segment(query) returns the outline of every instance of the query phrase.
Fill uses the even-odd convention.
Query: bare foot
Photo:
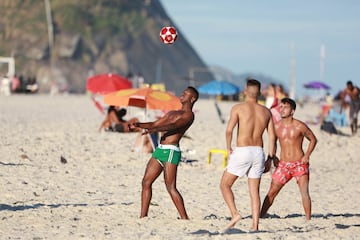
[[[234,227],[236,223],[240,221],[241,219],[242,218],[240,214],[238,214],[233,217],[232,218],[230,222],[222,232],[224,233],[230,229],[230,228]]]
[[[259,231],[257,228],[251,228],[249,231],[249,233],[255,233]]]

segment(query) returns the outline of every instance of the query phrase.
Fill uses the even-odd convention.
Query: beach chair
[[[221,154],[223,155],[222,166],[224,169],[227,165],[228,158],[228,154],[226,150],[218,149],[210,149],[208,155],[208,164],[212,163],[211,162],[211,158],[213,154]]]

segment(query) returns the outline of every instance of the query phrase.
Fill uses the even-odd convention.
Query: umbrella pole
[[[218,116],[221,122],[224,124],[225,122],[224,118],[223,118],[221,110],[218,105],[216,99],[214,103],[214,104],[217,111]]]

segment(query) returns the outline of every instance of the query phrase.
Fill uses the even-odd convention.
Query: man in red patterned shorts
[[[311,220],[311,199],[309,193],[309,159],[311,154],[316,146],[317,140],[313,132],[303,122],[293,118],[296,107],[296,102],[289,98],[282,98],[280,105],[281,120],[275,124],[275,130],[276,136],[279,141],[281,150],[280,159],[272,176],[272,181],[267,195],[264,200],[261,211],[260,217],[263,218],[272,204],[275,198],[286,183],[294,177],[297,181],[301,195],[306,219]],[[306,152],[303,151],[302,144],[305,137],[309,142]]]

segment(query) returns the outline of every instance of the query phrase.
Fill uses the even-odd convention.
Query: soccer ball
[[[177,32],[175,28],[171,26],[166,26],[168,27],[163,27],[160,32],[160,39],[163,43],[167,44],[171,44],[175,42],[177,38]]]

